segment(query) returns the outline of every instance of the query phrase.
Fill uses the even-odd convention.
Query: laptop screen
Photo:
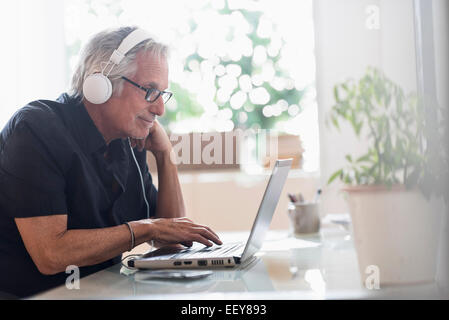
[[[292,159],[288,159],[284,160],[277,160],[263,197],[255,220],[244,252],[241,259],[243,261],[255,254],[262,246],[265,237],[268,230],[286,180],[292,163]]]

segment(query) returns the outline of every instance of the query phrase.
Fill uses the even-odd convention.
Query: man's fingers
[[[138,149],[138,151],[142,151],[144,149],[145,145],[145,141],[144,139],[140,139],[130,138],[131,146],[133,148],[137,147]]]
[[[175,218],[174,220],[177,222],[187,222],[193,224],[194,224],[193,221],[188,218],[184,217],[180,217],[182,218]]]
[[[201,227],[196,228],[197,232],[202,236],[207,239],[212,241],[219,245],[222,244],[221,240],[213,233],[208,230],[208,229],[201,226]]]
[[[192,247],[193,246],[193,242],[191,241],[184,241],[186,242],[182,242],[181,244],[187,247]]]
[[[184,223],[188,224],[188,227],[196,231],[195,232],[199,233],[205,238],[209,240],[211,240],[217,244],[221,245],[222,243],[217,234],[208,227],[206,226],[193,223],[190,219],[186,218],[179,218],[181,219],[177,221],[181,221]]]
[[[193,242],[199,242],[209,247],[213,245],[213,242],[220,246],[222,243],[217,234],[209,228],[205,226],[193,223],[190,219],[183,217],[182,218],[164,219],[159,219],[155,220],[156,224],[160,226],[159,232],[160,238],[158,235],[156,240],[160,240],[167,243],[178,243],[188,247],[193,246]]]
[[[210,228],[206,226],[201,226],[210,232],[218,239],[219,239],[219,236]]]
[[[194,234],[192,237],[193,240],[197,242],[201,243],[208,247],[209,247],[213,246],[212,242],[211,242],[201,235],[199,234]]]
[[[145,145],[145,140],[141,139],[137,140],[138,149],[140,152],[144,149]]]
[[[223,244],[222,243],[217,234],[208,227],[203,225],[199,225],[192,222],[190,219],[184,218],[184,220],[182,221],[189,223],[191,228],[192,228],[203,237],[214,242],[219,245]]]
[[[181,217],[183,218],[176,218],[177,221],[182,222],[187,222],[191,224],[192,226],[206,229],[207,230],[213,234],[218,238],[220,237],[210,228],[204,225],[197,224],[195,223],[191,220],[185,217]]]

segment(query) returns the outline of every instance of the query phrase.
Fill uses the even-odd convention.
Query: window
[[[312,0],[291,1],[243,0],[150,1],[146,0],[41,0],[33,1],[21,0],[9,5],[15,7],[18,15],[25,15],[24,7],[36,2],[36,8],[42,15],[30,14],[19,19],[11,15],[9,30],[15,30],[14,26],[20,26],[22,34],[31,29],[30,36],[24,36],[21,41],[37,39],[34,34],[46,37],[45,48],[31,51],[24,45],[16,46],[14,51],[20,53],[13,65],[20,66],[20,72],[11,71],[15,80],[8,84],[21,99],[10,99],[9,110],[2,112],[0,120],[5,123],[15,110],[27,102],[41,98],[54,99],[61,92],[67,89],[81,48],[90,36],[103,29],[123,25],[137,25],[148,30],[171,48],[170,67],[170,90],[176,94],[166,106],[166,115],[159,120],[173,133],[220,131],[228,131],[238,128],[272,129],[285,133],[299,135],[305,150],[303,169],[307,171],[319,171],[318,121],[315,84],[314,34],[312,12]],[[30,72],[34,76],[31,81],[36,84],[33,91],[23,92],[24,84],[28,84]],[[42,67],[42,55],[47,62]]]
[[[0,78],[0,99],[1,103],[0,112],[0,127],[2,128],[15,111],[34,100],[41,99],[56,99],[67,87],[68,71],[65,66],[66,54],[64,43],[64,2],[59,0],[18,0],[14,1],[0,1],[0,26],[2,42],[2,50],[0,50],[0,58],[2,62],[3,74]]]

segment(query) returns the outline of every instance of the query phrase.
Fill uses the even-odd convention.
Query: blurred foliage
[[[266,63],[274,67],[274,75],[277,79],[290,84],[282,90],[277,90],[266,79],[260,83],[252,84],[253,89],[264,88],[269,96],[269,100],[261,104],[254,104],[251,100],[247,91],[247,100],[241,108],[235,109],[231,108],[230,99],[225,103],[219,103],[216,94],[214,100],[220,110],[228,109],[232,111],[232,120],[235,128],[247,128],[254,127],[264,129],[271,129],[279,121],[284,121],[295,117],[302,111],[300,102],[308,87],[301,90],[295,89],[294,81],[289,76],[288,72],[276,67],[277,62],[281,59],[282,49],[285,44],[280,34],[276,36],[281,39],[280,47],[276,56],[267,55]],[[169,88],[174,94],[171,103],[166,109],[166,114],[159,120],[165,125],[177,121],[200,117],[204,112],[204,108],[198,100],[195,93],[191,92],[180,84],[172,81]],[[211,2],[205,2],[201,10],[213,10],[222,16],[230,17],[236,13],[241,14],[250,27],[250,32],[245,35],[251,40],[253,52],[257,46],[262,46],[266,49],[271,44],[275,42],[270,37],[260,37],[257,31],[264,12],[256,10],[242,9],[231,9],[227,0],[225,0],[224,7],[220,9],[214,9]],[[99,16],[107,12],[111,16],[119,17],[123,12],[121,5],[121,0],[83,0],[89,11],[93,16]],[[225,67],[230,64],[240,65],[241,71],[240,76],[246,75],[252,79],[255,75],[262,75],[263,65],[255,65],[253,55],[247,56],[242,54],[240,60],[225,59],[217,56],[219,60],[218,65]],[[186,58],[184,62],[184,72],[190,74],[202,71],[188,69],[189,63],[193,61],[201,64],[205,59],[196,52]],[[283,109],[273,115],[267,116],[263,114],[263,108],[268,105],[276,105],[280,100],[285,100]],[[232,41],[243,32],[237,26],[232,24],[232,19],[230,19],[229,31],[223,41]],[[67,47],[69,56],[74,55],[80,50],[81,40]],[[188,23],[192,36],[198,31],[198,24],[193,15]],[[194,45],[198,50],[201,41],[209,41],[199,36],[195,36],[191,39],[199,39]],[[297,111],[290,115],[287,108],[292,105],[297,105]],[[218,90],[221,76],[215,76],[215,86]],[[239,84],[230,95],[231,97],[242,89]],[[243,122],[239,117],[243,112],[246,118]],[[278,32],[273,23],[273,33]]]
[[[280,115],[267,117],[263,113],[263,106],[275,104],[281,100],[285,100],[289,106],[294,104],[299,106],[301,98],[308,88],[298,91],[294,86],[290,89],[276,90],[269,82],[265,81],[260,85],[253,85],[253,88],[265,88],[270,97],[269,102],[262,104],[254,104],[248,97],[242,107],[235,111],[231,106],[230,101],[223,104],[218,103],[216,96],[215,100],[220,110],[227,109],[232,110],[233,114],[232,118],[235,128],[249,128],[255,125],[259,128],[264,129],[270,129],[274,127],[275,123],[281,120],[284,121],[294,117],[284,110]],[[230,9],[226,1],[225,7],[217,11],[222,15],[231,15],[235,12],[240,12],[244,18],[249,24],[252,30],[247,36],[251,39],[252,43],[253,49],[260,45],[266,47],[270,44],[271,40],[268,38],[260,38],[257,33],[259,22],[263,12],[257,11],[251,11],[244,9]],[[240,76],[247,75],[250,77],[261,73],[262,66],[256,66],[253,62],[253,56],[247,56],[243,55],[239,61],[220,59],[219,65],[225,67],[231,64],[235,64],[241,67],[241,72]],[[178,109],[180,113],[185,109],[193,108],[195,110],[184,111],[184,115],[200,116],[198,107],[195,107],[192,99],[187,97],[188,92],[183,92],[181,86],[171,87],[174,93],[177,101],[182,101],[182,109]],[[194,53],[186,59],[184,72],[198,72],[192,71],[187,67],[191,61],[197,61],[199,65],[205,60],[198,53]],[[164,116],[166,123],[174,120],[185,119],[185,117],[179,117],[175,112],[171,112]],[[286,81],[292,81],[287,73],[275,68],[275,76],[281,78]],[[279,60],[282,49],[274,57],[267,55],[267,62],[271,62],[274,67]],[[246,112],[248,119],[243,123],[239,122],[238,116],[241,111]],[[235,36],[232,28],[226,40],[232,41]],[[191,20],[192,33],[195,33],[196,26],[196,22]],[[218,90],[220,77],[216,76],[215,85]],[[232,92],[231,96],[241,90],[240,85]],[[190,101],[186,104],[184,99]]]
[[[159,118],[159,120],[164,126],[168,126],[168,122],[202,116],[203,110],[197,101],[195,96],[183,87],[176,83],[170,83],[170,91],[176,95],[176,100],[172,98],[168,103],[169,105],[176,104],[172,107],[166,105],[164,117]],[[177,108],[177,101],[182,101],[182,108]]]
[[[332,174],[328,181],[330,183],[338,178],[345,184],[365,185],[374,184],[391,186],[395,184],[403,184],[409,188],[419,186],[424,194],[441,194],[447,189],[448,167],[448,158],[444,151],[437,150],[444,140],[444,130],[443,123],[434,123],[428,116],[424,107],[424,103],[414,94],[405,95],[402,89],[386,77],[381,71],[370,67],[362,78],[357,82],[349,80],[334,87],[334,96],[336,103],[333,107],[327,121],[339,130],[342,122],[348,123],[358,138],[366,132],[369,141],[368,150],[364,155],[355,158],[349,154],[345,156],[348,165]],[[441,113],[443,109],[432,106],[438,113],[437,119],[445,119]]]

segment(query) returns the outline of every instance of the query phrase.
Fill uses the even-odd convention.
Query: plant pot
[[[390,189],[382,186],[369,186],[365,187],[349,187],[343,190],[348,194],[347,199],[352,220],[353,234],[362,282],[365,286],[374,269],[378,271],[378,285],[409,284],[435,281],[438,246],[440,230],[439,226],[441,215],[439,210],[435,210],[434,206],[417,190],[406,190],[401,186],[395,186]]]

